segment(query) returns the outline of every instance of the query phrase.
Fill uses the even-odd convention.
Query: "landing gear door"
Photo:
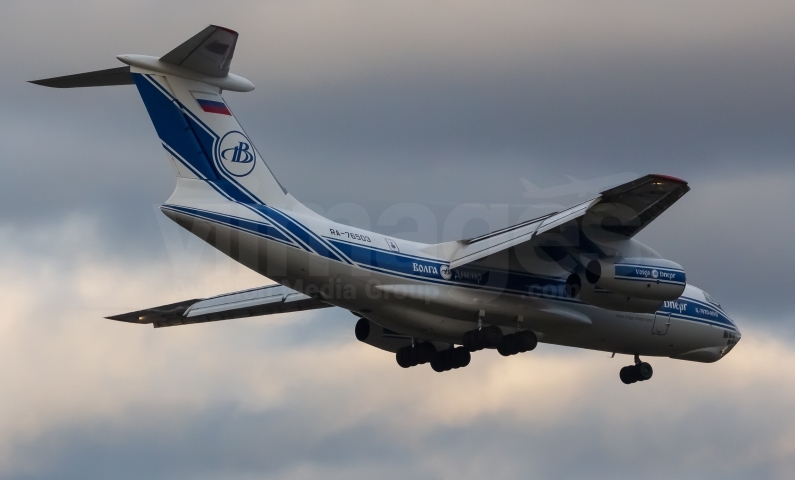
[[[670,325],[670,313],[666,313],[656,312],[655,316],[652,333],[659,335],[665,335],[667,332]]]

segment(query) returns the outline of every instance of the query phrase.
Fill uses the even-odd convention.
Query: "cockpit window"
[[[705,299],[710,303],[718,307],[720,307],[720,304],[713,298],[710,295],[705,292],[704,293]]]

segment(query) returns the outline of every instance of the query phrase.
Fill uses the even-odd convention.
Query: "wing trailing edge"
[[[194,299],[108,317],[107,319],[139,324],[151,324],[156,328],[250,317],[331,307],[332,305],[277,284],[248,290],[221,295],[205,299]]]

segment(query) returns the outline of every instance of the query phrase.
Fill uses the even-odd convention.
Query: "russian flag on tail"
[[[232,114],[220,96],[213,94],[201,92],[191,92],[193,95],[197,103],[204,112],[227,115],[231,116]]]

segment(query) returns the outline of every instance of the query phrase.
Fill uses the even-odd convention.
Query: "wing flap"
[[[277,284],[258,288],[216,296],[206,299],[195,299],[109,317],[108,319],[141,324],[152,324],[156,328],[224,320],[331,307],[330,304]]]

